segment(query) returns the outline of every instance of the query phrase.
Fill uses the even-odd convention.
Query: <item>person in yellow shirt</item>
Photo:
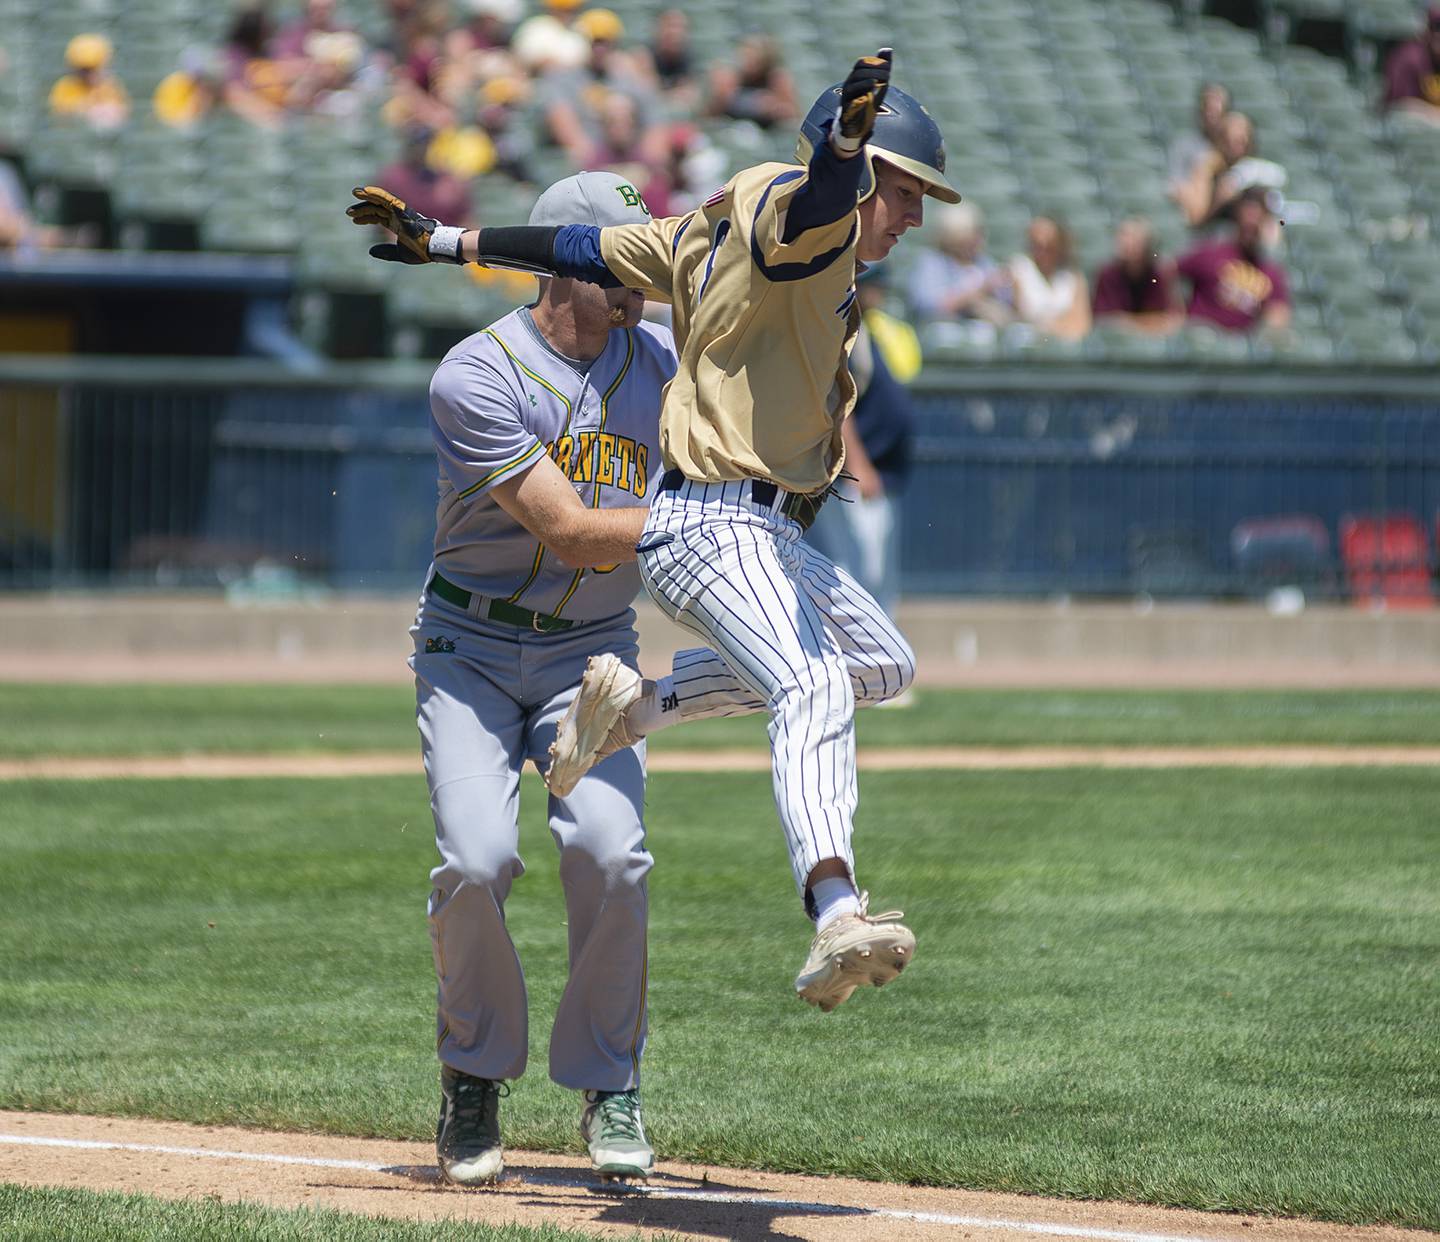
[[[112,129],[124,124],[129,112],[129,97],[122,84],[107,69],[114,53],[110,40],[100,34],[84,33],[71,38],[66,50],[66,62],[70,71],[56,81],[48,94],[51,112],[58,117],[80,119],[99,129]]]
[[[796,884],[816,932],[794,987],[800,998],[828,1012],[860,988],[893,980],[912,958],[916,938],[894,912],[871,916],[854,879],[851,837],[856,802],[854,708],[899,697],[915,676],[912,651],[872,595],[800,538],[843,470],[845,422],[857,399],[848,359],[861,320],[855,289],[857,267],[883,259],[922,218],[925,197],[959,201],[944,175],[944,143],[938,127],[919,101],[890,85],[891,52],[858,60],[846,80],[821,94],[802,124],[795,165],[766,164],[743,171],[687,215],[609,228],[466,230],[419,217],[378,186],[358,189],[348,213],[356,224],[387,227],[398,241],[371,247],[373,257],[410,263],[470,262],[577,278],[672,304],[680,367],[663,395],[660,440],[665,468],[636,549],[646,589],[663,611],[712,645],[676,656],[673,675],[651,682],[603,657],[592,659],[571,712],[562,721],[546,775],[551,791],[561,797],[597,759],[681,719],[768,711],[775,796]]]
[[[208,49],[197,47],[188,50],[182,55],[180,68],[169,74],[159,83],[152,97],[152,107],[156,116],[163,124],[182,129],[191,128],[203,121],[220,101],[224,78],[224,64],[219,54]]]

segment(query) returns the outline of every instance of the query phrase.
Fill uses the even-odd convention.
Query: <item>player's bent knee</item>
[[[771,713],[786,716],[800,715],[812,721],[822,717],[833,717],[838,721],[850,717],[855,707],[854,687],[848,668],[842,661],[827,659],[802,668],[792,670],[769,696]]]
[[[524,869],[518,857],[512,852],[461,849],[447,858],[450,869],[464,882],[472,886],[507,892],[512,882],[522,874]]]
[[[578,884],[585,888],[612,894],[639,889],[653,865],[653,859],[638,841],[633,844],[617,840],[607,842],[585,841],[572,843],[562,849],[561,860],[562,877],[567,887]]]
[[[911,687],[915,677],[916,663],[912,648],[898,630],[891,626],[884,635],[878,650],[875,669],[862,669],[860,679],[864,684],[863,690],[856,689],[867,704],[873,704],[899,697]]]
[[[894,636],[897,649],[896,658],[893,665],[893,675],[886,680],[893,683],[894,687],[886,697],[896,697],[910,689],[915,677],[916,663],[913,651],[906,640],[896,631]]]

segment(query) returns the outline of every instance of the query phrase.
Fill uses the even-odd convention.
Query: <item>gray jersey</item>
[[[659,477],[658,414],[662,392],[678,365],[670,329],[644,321],[634,329],[611,331],[604,352],[584,372],[545,343],[526,312],[519,309],[456,345],[439,365],[430,387],[432,433],[440,460],[435,565],[446,578],[469,591],[578,621],[613,616],[629,607],[641,584],[635,563],[579,571],[562,563],[498,505],[489,492],[495,485],[524,471],[547,453],[572,480],[581,499],[595,508],[646,505]]]

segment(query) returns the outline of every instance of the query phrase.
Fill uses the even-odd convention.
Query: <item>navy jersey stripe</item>
[[[851,229],[844,243],[810,261],[775,264],[768,263],[758,240],[758,221],[773,190],[806,175],[799,169],[780,174],[768,186],[757,204],[752,222],[751,247],[753,261],[760,272],[769,280],[777,283],[801,280],[817,274],[827,269],[853,245],[856,234],[856,225],[852,223]]]

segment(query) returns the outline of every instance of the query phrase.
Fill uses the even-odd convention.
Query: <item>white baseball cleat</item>
[[[625,711],[643,694],[643,679],[613,654],[606,653],[589,658],[577,695],[558,726],[555,740],[550,749],[545,781],[551,793],[561,797],[567,796],[579,781],[597,762],[618,750],[635,744],[639,739],[630,733],[623,719]]]
[[[871,916],[867,914],[868,894],[861,894],[859,913],[838,916],[815,934],[806,963],[794,983],[800,998],[826,1012],[833,1010],[861,986],[882,986],[897,976],[913,958],[916,941],[912,931],[898,921],[904,914],[898,910]]]
[[[622,1180],[646,1180],[654,1170],[655,1156],[644,1130],[638,1088],[618,1092],[584,1091],[580,1127],[582,1137],[588,1146],[593,1168],[603,1181]]]

